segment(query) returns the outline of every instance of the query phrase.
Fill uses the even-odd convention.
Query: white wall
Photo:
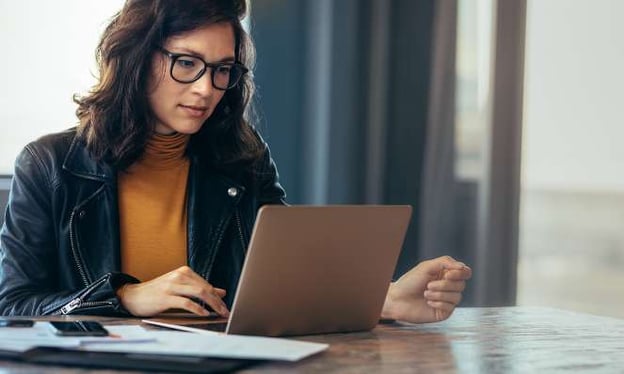
[[[123,6],[124,0],[87,1],[83,0],[56,0],[52,1],[30,0],[10,1],[0,0],[0,43],[2,50],[0,61],[0,174],[12,174],[13,162],[20,149],[28,142],[44,134],[73,126],[77,122],[74,113],[76,106],[72,101],[72,94],[86,92],[94,82],[95,64],[95,50],[100,34],[110,17]]]
[[[523,160],[523,187],[572,190],[624,191],[624,0],[529,0],[527,18],[526,66]]]

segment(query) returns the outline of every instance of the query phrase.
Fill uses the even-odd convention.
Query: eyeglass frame
[[[241,78],[250,70],[239,62],[227,62],[209,63],[204,60],[201,57],[194,55],[182,53],[174,53],[169,51],[162,47],[158,47],[159,51],[171,59],[169,70],[171,78],[175,81],[182,84],[190,84],[195,82],[205,75],[209,67],[210,69],[210,75],[212,87],[218,90],[225,91],[234,88],[239,83]],[[189,81],[182,81],[174,77],[173,71],[176,61],[182,57],[190,57],[198,60],[204,63],[204,66],[193,80]],[[217,68],[221,66],[234,66],[241,69],[242,73],[236,82],[226,88],[221,88],[216,86],[214,72],[216,67]]]

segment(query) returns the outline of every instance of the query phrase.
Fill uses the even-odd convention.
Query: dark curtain
[[[258,0],[252,3],[252,32],[258,51],[256,74],[261,130],[270,145],[279,168],[281,179],[288,192],[288,202],[295,204],[353,204],[364,203],[409,204],[418,212],[426,125],[431,62],[430,56],[434,1],[381,1],[375,0],[317,1],[280,1]],[[415,213],[397,269],[397,274],[402,273],[419,260],[418,243],[418,219]]]
[[[3,224],[4,220],[5,211],[9,193],[9,184],[8,179],[6,180],[5,181],[3,177],[0,177],[0,226]]]
[[[458,6],[456,1],[437,1],[434,22],[433,65],[430,92],[429,115],[422,182],[423,190],[420,217],[420,253],[425,257],[432,257],[443,248],[451,255],[464,260],[473,267],[474,275],[465,293],[466,304],[485,306],[515,305],[518,249],[523,74],[526,0],[496,2],[491,14],[495,20],[492,39],[491,96],[489,120],[484,126],[482,175],[475,179],[461,179],[456,175],[454,166],[457,158],[455,147],[456,122],[454,117],[456,92],[455,63]]]
[[[474,183],[457,180],[454,175],[455,103],[455,63],[457,20],[457,1],[413,0],[301,0],[297,1],[253,0],[251,30],[257,49],[256,77],[261,131],[270,145],[291,204],[411,204],[415,211],[395,275],[400,275],[420,260],[449,254],[474,266],[475,278],[469,285],[463,305],[509,305],[515,303],[515,274],[517,243],[517,198],[514,188],[519,186],[519,141],[522,66],[514,63],[522,59],[524,2],[499,2],[497,10],[497,39],[494,77],[496,106],[512,108],[492,114],[493,127],[499,122],[508,123],[492,133],[489,174],[485,180]],[[505,144],[514,152],[511,156],[503,149]],[[507,196],[506,204],[499,204],[502,196]]]

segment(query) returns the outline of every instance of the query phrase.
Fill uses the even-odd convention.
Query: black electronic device
[[[0,327],[31,327],[35,324],[33,320],[26,319],[6,318],[0,318]]]
[[[63,336],[108,336],[109,334],[107,330],[98,322],[94,321],[51,321],[50,323],[56,335]]]

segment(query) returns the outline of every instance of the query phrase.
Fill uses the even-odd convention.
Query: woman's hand
[[[117,289],[117,295],[124,307],[134,316],[152,316],[172,308],[183,309],[201,316],[208,316],[210,312],[190,298],[203,301],[224,318],[230,314],[222,298],[227,294],[225,290],[214,287],[187,266],[183,266],[150,281],[134,284],[127,284]]]
[[[465,284],[472,274],[472,270],[464,264],[455,260],[449,256],[445,256],[422,262],[403,275],[400,279],[390,285],[383,308],[381,317],[415,323],[434,322],[445,320],[450,316],[461,299]]]

